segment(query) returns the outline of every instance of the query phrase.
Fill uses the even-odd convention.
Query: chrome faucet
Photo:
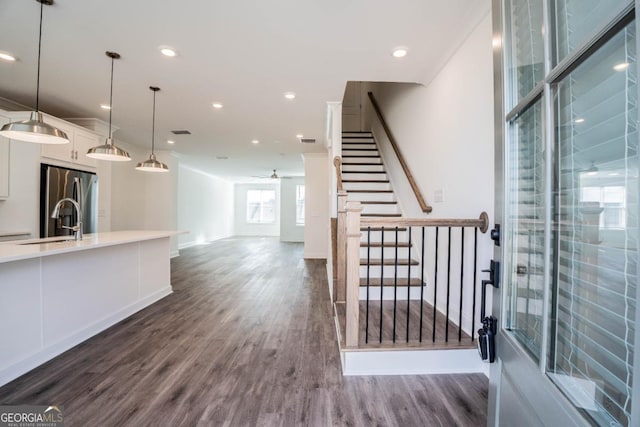
[[[51,215],[51,218],[55,219],[59,219],[60,207],[65,202],[71,202],[76,210],[77,216],[77,221],[76,225],[72,227],[61,225],[61,228],[67,229],[71,230],[75,232],[75,240],[82,240],[82,214],[80,204],[73,199],[69,198],[64,198],[59,200],[55,206]]]

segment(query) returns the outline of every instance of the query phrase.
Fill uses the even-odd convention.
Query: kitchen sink
[[[26,242],[15,243],[18,245],[39,245],[46,244],[63,243],[73,241],[76,239],[72,236],[65,236],[63,237],[46,238],[24,241]]]

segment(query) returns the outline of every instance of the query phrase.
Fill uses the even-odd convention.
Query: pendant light
[[[152,125],[152,138],[151,153],[150,158],[146,160],[137,164],[136,169],[137,170],[148,172],[168,172],[169,170],[167,165],[157,160],[154,152],[155,138],[155,113],[156,93],[161,89],[157,87],[151,86],[149,88],[153,93],[153,102]]]
[[[90,148],[87,153],[87,157],[103,160],[114,161],[130,161],[131,159],[127,152],[113,144],[112,137],[112,112],[113,90],[114,61],[121,57],[119,53],[107,51],[105,53],[107,57],[111,58],[111,77],[109,109],[109,133],[107,138],[105,144]]]
[[[41,4],[40,9],[40,20],[38,46],[37,69],[36,102],[35,111],[31,112],[30,119],[25,121],[21,121],[7,124],[0,129],[0,135],[10,139],[21,141],[45,144],[65,144],[70,142],[68,137],[65,132],[44,122],[42,113],[39,110],[40,67],[41,59],[42,32],[43,10],[45,5],[52,5],[54,0],[36,0]]]

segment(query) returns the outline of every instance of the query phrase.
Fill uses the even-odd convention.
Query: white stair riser
[[[343,149],[342,155],[344,159],[344,156],[379,156],[378,150],[374,151],[370,151],[362,150],[363,147],[357,147],[361,149],[357,150],[350,150],[344,151]]]
[[[384,171],[384,165],[380,164],[378,165],[342,165],[342,171],[354,171],[365,172],[365,173],[369,171]]]
[[[382,164],[381,158],[377,157],[367,158],[369,157],[356,157],[352,158],[344,158],[342,159],[343,163],[371,163]]]
[[[396,289],[396,300],[399,301],[407,300],[408,291],[406,286],[398,286]],[[419,300],[421,296],[421,291],[419,286],[415,286],[409,288],[409,299],[414,300]],[[384,300],[394,300],[394,287],[383,287],[382,298]],[[380,300],[380,287],[369,287],[369,300],[372,301]],[[362,300],[367,300],[367,290],[366,286],[360,286],[359,299]],[[426,309],[426,302],[425,307]]]
[[[367,259],[367,249],[371,250],[370,251],[369,259],[377,259],[381,258],[382,251],[382,247],[373,247],[369,248],[365,247],[360,247],[360,255],[361,259]],[[384,259],[395,259],[395,247],[384,247]],[[409,247],[398,247],[398,258],[403,259],[408,258],[409,254]],[[415,248],[412,248],[412,255],[415,259]]]
[[[348,135],[343,135],[342,140],[343,144],[344,142],[353,141],[359,141],[361,140],[370,141],[374,140],[371,134],[363,134],[359,135],[355,134],[350,134]]]
[[[349,192],[349,190],[391,190],[391,187],[389,183],[380,183],[358,182],[343,182],[343,186],[346,191]]]
[[[369,278],[381,278],[381,266],[377,265],[378,266],[369,266]],[[395,265],[384,265],[383,276],[385,278],[394,278]],[[401,265],[397,267],[397,276],[400,280],[402,278],[404,279],[408,277],[408,265]],[[411,278],[421,278],[421,265],[411,265]],[[360,266],[360,278],[367,278],[367,265],[363,266]]]
[[[342,149],[377,149],[377,145],[374,143],[343,143],[342,145]]]
[[[397,204],[362,204],[363,211],[362,212],[363,214],[380,213],[400,213],[400,210]]]
[[[395,197],[394,193],[348,193],[347,197],[347,201],[395,201]]]
[[[342,178],[344,180],[388,180],[386,173],[369,173],[365,172],[355,173],[350,173],[350,171],[343,171]]]

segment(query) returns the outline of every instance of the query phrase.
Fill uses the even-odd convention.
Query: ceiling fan
[[[279,179],[289,179],[292,177],[286,176],[281,176],[277,174],[277,170],[275,169],[273,169],[273,173],[270,175],[253,176],[251,176],[255,178],[270,179],[276,180]]]

